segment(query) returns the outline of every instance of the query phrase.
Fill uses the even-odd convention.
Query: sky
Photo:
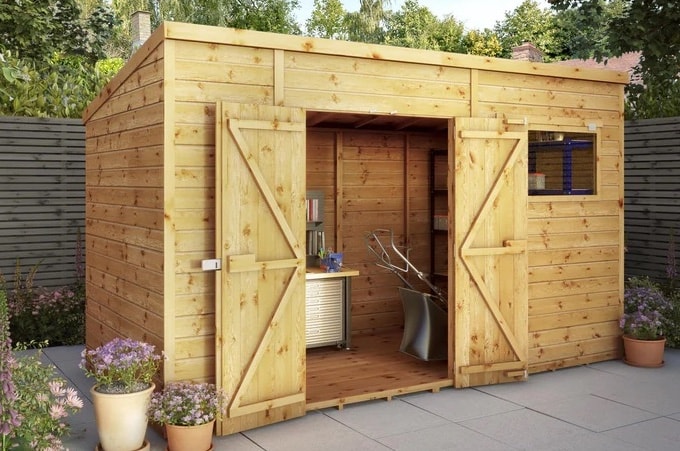
[[[524,0],[418,0],[419,5],[426,7],[434,14],[441,18],[450,14],[463,23],[467,30],[476,29],[493,28],[496,22],[504,20],[506,12],[514,11]],[[310,17],[313,6],[313,0],[298,0],[300,5],[298,12],[298,20],[302,25]],[[359,11],[359,0],[342,0],[346,11]],[[404,0],[392,0],[390,9],[399,10]],[[545,0],[536,0],[541,9],[548,9],[550,4]]]

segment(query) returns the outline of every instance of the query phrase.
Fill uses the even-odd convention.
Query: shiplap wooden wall
[[[74,282],[76,277],[75,258],[78,232],[84,233],[84,151],[85,141],[84,128],[81,120],[13,117],[0,117],[0,270],[10,286],[14,278],[15,267],[18,259],[25,275],[34,264],[40,263],[34,285],[48,287],[57,287]]]
[[[680,264],[680,117],[629,121],[625,123],[625,243],[627,251],[625,255],[625,272],[627,276],[646,275],[658,279],[665,279],[671,238],[675,241],[675,259]]]

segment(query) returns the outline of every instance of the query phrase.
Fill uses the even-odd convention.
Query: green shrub
[[[33,284],[39,263],[32,267],[27,274],[23,275],[19,262],[17,262],[14,281],[12,289],[5,288],[7,293],[10,324],[10,333],[13,343],[48,342],[50,346],[84,344],[85,328],[85,292],[83,282],[79,281],[72,285],[55,289],[35,288]],[[0,277],[0,284],[4,287],[5,281]]]
[[[666,295],[673,306],[673,308],[668,315],[668,324],[666,325],[665,334],[667,341],[666,346],[673,348],[680,348],[680,289],[673,289]]]

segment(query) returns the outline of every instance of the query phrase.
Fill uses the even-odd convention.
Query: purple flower
[[[88,376],[93,376],[99,385],[111,388],[119,385],[125,392],[139,391],[148,387],[157,371],[160,364],[161,356],[155,354],[155,347],[150,344],[126,338],[116,338],[91,351],[83,350],[80,368],[84,369]]]
[[[663,327],[667,314],[673,309],[672,304],[665,296],[660,288],[653,282],[647,278],[633,278],[628,280],[624,295],[624,313],[619,324],[624,333],[638,339],[657,339],[663,335]]]
[[[197,384],[182,382],[173,382],[167,384],[162,392],[153,393],[149,408],[149,417],[155,422],[160,424],[185,425],[198,425],[210,422],[221,416],[224,412],[226,401],[226,396],[222,390],[218,390],[214,384]]]

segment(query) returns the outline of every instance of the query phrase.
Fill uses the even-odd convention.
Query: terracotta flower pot
[[[640,340],[625,335],[623,336],[624,348],[624,362],[633,366],[654,368],[652,367],[660,367],[664,365],[664,350],[666,339],[664,338],[653,340]]]
[[[212,421],[201,425],[191,426],[182,426],[166,424],[166,432],[168,444],[167,451],[208,451],[212,449],[213,428],[215,420]]]
[[[98,434],[100,443],[97,449],[104,451],[136,451],[144,448],[148,443],[145,439],[148,423],[147,410],[155,384],[152,383],[148,389],[134,393],[114,394],[102,393],[98,391],[96,386],[90,390],[92,397]]]

